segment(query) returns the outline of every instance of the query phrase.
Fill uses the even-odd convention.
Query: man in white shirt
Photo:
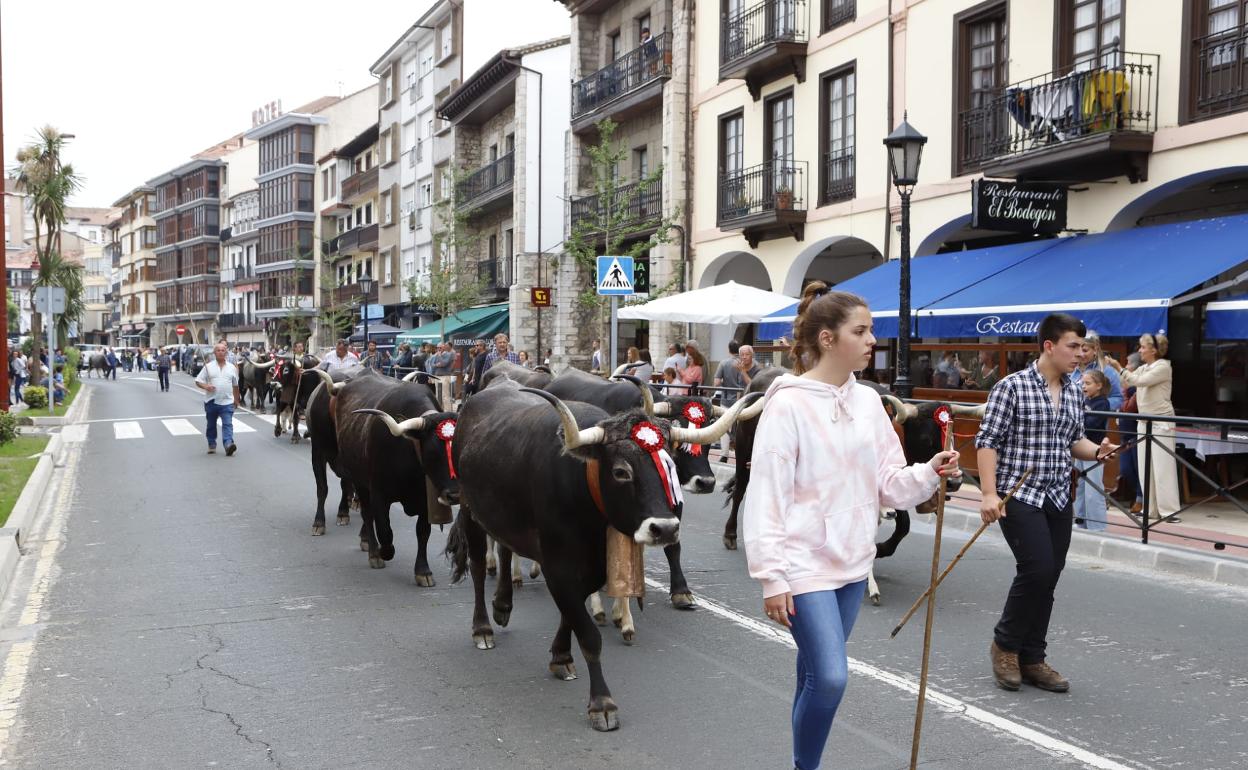
[[[239,393],[239,375],[237,367],[227,360],[228,347],[225,342],[219,342],[214,347],[214,360],[209,361],[201,370],[195,380],[196,386],[206,392],[205,409],[207,421],[206,437],[208,442],[208,454],[214,454],[216,450],[217,428],[217,419],[220,418],[223,444],[227,456],[232,456],[237,449],[234,442],[232,421],[235,402],[242,402]]]
[[[335,350],[327,354],[322,361],[319,368],[329,372],[347,370],[359,367],[361,364],[359,356],[349,350],[347,340],[339,339],[336,344]]]
[[[687,367],[687,359],[681,346],[676,343],[671,343],[668,348],[669,356],[664,363],[664,369],[670,368],[675,369],[678,373]]]

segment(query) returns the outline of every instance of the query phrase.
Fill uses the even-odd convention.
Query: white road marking
[[[277,417],[276,415],[268,414],[261,414],[253,413],[253,417],[254,416],[266,422],[271,425],[276,425]]]
[[[193,413],[189,414],[184,414],[149,416],[124,417],[120,418],[102,418],[80,421],[83,423],[107,423],[147,421],[148,420],[160,420],[176,418],[190,418],[203,417],[203,413]]]
[[[114,422],[113,425],[114,435],[116,439],[142,439],[144,435],[138,422],[134,421]]]
[[[170,434],[175,436],[184,435],[199,435],[200,431],[196,428],[186,419],[165,419],[161,421]]]
[[[928,702],[948,712],[1027,742],[1047,752],[1068,756],[1090,767],[1105,770],[1130,770],[1129,766],[1120,763],[980,708],[952,696],[936,691],[929,686],[927,692]],[[700,594],[696,600],[702,608],[759,636],[796,650],[796,645],[790,633],[781,627],[752,618]],[[918,682],[916,678],[890,672],[854,658],[848,658],[849,671],[868,677],[916,697],[918,693]],[[647,576],[646,583],[649,587],[668,593],[671,588],[659,581]]]
[[[88,431],[88,425],[84,424],[73,424],[65,426],[62,430],[62,441],[70,443],[78,443],[83,442],[87,439]]]
[[[249,433],[256,432],[256,429],[237,419],[233,421],[233,433]]]

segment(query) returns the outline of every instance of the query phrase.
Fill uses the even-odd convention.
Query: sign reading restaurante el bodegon
[[[972,227],[977,229],[1042,234],[1055,234],[1065,229],[1067,220],[1067,190],[1064,186],[1044,183],[1024,183],[984,179],[972,181]]]

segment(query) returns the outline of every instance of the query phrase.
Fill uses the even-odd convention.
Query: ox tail
[[[737,483],[736,475],[728,480],[724,486],[725,498],[721,508],[728,508],[733,501]]]
[[[887,540],[876,544],[876,559],[893,556],[900,542],[908,535],[910,528],[909,511],[903,510],[895,510],[895,527],[893,532]]]
[[[465,518],[471,514],[462,506],[447,536],[444,553],[452,563],[452,584],[461,582],[468,569],[469,554],[468,539],[465,523]]]

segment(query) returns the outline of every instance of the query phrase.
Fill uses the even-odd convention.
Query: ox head
[[[447,506],[459,504],[459,484],[452,457],[452,443],[455,435],[457,414],[441,412],[430,412],[421,416],[397,420],[386,412],[379,409],[366,408],[354,410],[354,414],[366,414],[378,417],[393,436],[411,441],[417,454],[426,477],[440,492],[438,501]]]
[[[671,396],[656,403],[652,402],[647,405],[653,415],[669,419],[674,426],[684,429],[697,429],[707,426],[727,413],[722,407],[714,406],[705,398],[682,396]],[[715,488],[715,477],[709,461],[709,450],[699,443],[683,442],[677,446],[674,456],[683,488],[696,494],[712,493]],[[647,385],[644,390],[648,394],[650,389]]]
[[[674,543],[679,539],[679,517],[683,503],[671,448],[682,443],[711,443],[728,430],[737,414],[733,412],[700,429],[682,428],[639,409],[611,416],[588,428],[580,428],[572,411],[563,401],[545,391],[523,388],[522,392],[539,396],[556,408],[561,422],[560,434],[565,453],[591,465],[589,472],[593,474],[595,466],[605,516],[611,525],[640,544],[662,546]]]
[[[881,399],[886,410],[902,431],[902,442],[907,462],[912,463],[927,462],[942,450],[942,436],[944,430],[953,432],[953,419],[958,416],[982,416],[984,408],[934,402],[910,404],[890,394],[882,394]],[[916,513],[930,513],[936,510],[936,494],[929,500],[916,506]],[[960,488],[962,477],[948,478],[946,488],[950,493]]]

